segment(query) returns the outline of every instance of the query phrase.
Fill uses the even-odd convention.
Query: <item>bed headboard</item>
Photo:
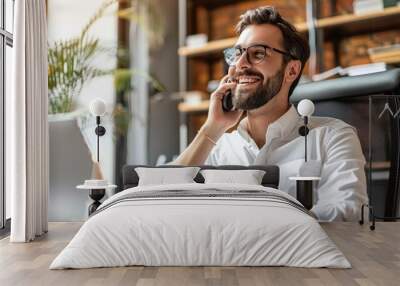
[[[251,169],[262,170],[266,171],[262,181],[262,185],[267,187],[278,188],[279,182],[279,167],[272,165],[263,166],[259,165],[244,166],[238,165],[222,165],[218,166],[205,165],[201,166],[197,166],[203,169],[210,169],[233,170],[244,170]],[[175,168],[183,167],[185,166],[171,165],[150,166],[148,165],[125,165],[122,170],[123,182],[123,190],[134,187],[138,185],[139,178],[135,170],[136,167],[140,167]],[[195,178],[196,183],[204,183],[204,179],[199,172]]]

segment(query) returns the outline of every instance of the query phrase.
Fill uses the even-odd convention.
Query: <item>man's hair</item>
[[[270,24],[279,28],[282,33],[283,39],[283,44],[285,51],[286,51],[295,58],[301,61],[301,70],[299,75],[292,84],[289,90],[289,97],[297,85],[305,65],[310,55],[310,50],[308,42],[304,39],[294,26],[281,17],[278,11],[273,6],[265,6],[250,10],[249,10],[240,16],[240,20],[236,27],[236,32],[240,35],[246,27],[253,25]],[[292,59],[289,55],[284,55],[284,63],[287,64]]]

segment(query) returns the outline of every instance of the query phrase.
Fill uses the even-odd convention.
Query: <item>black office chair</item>
[[[366,75],[341,78],[303,84],[297,87],[290,99],[294,104],[305,98],[312,100],[316,106],[315,116],[328,116],[338,118],[356,127],[358,131],[364,154],[370,163],[367,167],[368,189],[370,204],[361,208],[368,207],[372,221],[371,230],[375,229],[375,219],[392,220],[398,219],[400,183],[400,151],[399,147],[400,141],[400,111],[397,117],[386,118],[385,120],[373,121],[371,117],[373,98],[384,98],[392,110],[400,110],[400,68],[387,71]],[[373,188],[377,187],[377,183],[372,180],[372,154],[375,160],[386,160],[390,161],[388,181],[383,185],[386,189],[384,208],[380,210],[383,214],[378,216],[374,210],[376,203],[372,198]],[[388,125],[390,129],[388,133],[383,132]],[[362,216],[359,223],[363,224],[364,220]],[[371,133],[373,129],[375,133],[373,138]],[[372,140],[378,136],[381,140]],[[382,198],[383,194],[377,193]]]

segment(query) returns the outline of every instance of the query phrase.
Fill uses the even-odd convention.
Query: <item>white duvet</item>
[[[256,198],[214,197],[192,197],[156,198],[124,201],[113,203],[120,198],[135,192],[179,190],[196,190],[206,192],[208,188],[220,191],[260,190],[288,198],[294,202],[298,202],[285,193],[275,189],[261,186],[230,184],[200,184],[195,183],[158,186],[135,187],[114,195],[103,203],[99,209],[104,209],[87,220],[72,240],[50,265],[50,269],[103,267],[135,265],[158,266],[278,266],[351,268],[350,264],[323,230],[316,219],[299,209],[287,204]]]

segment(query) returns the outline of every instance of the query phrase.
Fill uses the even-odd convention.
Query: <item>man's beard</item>
[[[284,66],[282,66],[276,73],[275,75],[268,79],[265,84],[258,85],[255,91],[251,91],[241,90],[236,87],[233,98],[233,106],[237,109],[246,110],[250,110],[258,108],[262,106],[272,99],[280,90],[282,85],[284,73]],[[256,75],[260,77],[263,82],[263,77],[260,73],[253,71],[249,70],[245,70],[241,75],[249,75],[247,76]]]

